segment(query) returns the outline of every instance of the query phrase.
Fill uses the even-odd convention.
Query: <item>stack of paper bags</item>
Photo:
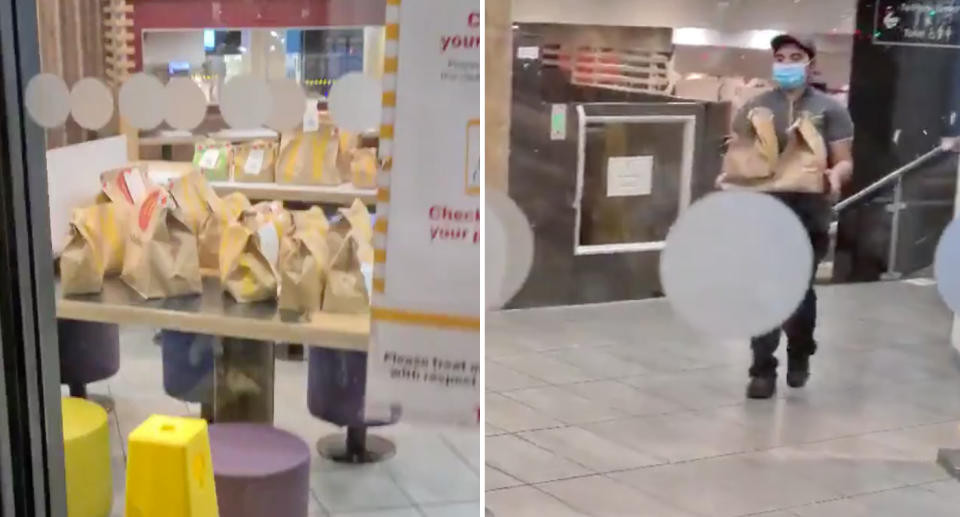
[[[130,167],[105,172],[101,176],[102,191],[92,206],[73,210],[67,242],[59,258],[61,285],[64,295],[97,293],[101,291],[105,276],[119,274],[122,269],[129,223],[134,212],[135,204],[145,196],[149,183],[142,168]]]

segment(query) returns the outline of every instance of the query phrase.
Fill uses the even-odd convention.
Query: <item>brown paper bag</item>
[[[314,207],[307,211],[292,212],[292,223],[285,233],[281,242],[278,269],[280,280],[279,309],[305,313],[309,313],[320,309],[324,286],[329,267],[330,253],[327,242],[328,224],[325,216],[319,207]]]
[[[200,293],[202,289],[196,238],[172,204],[169,194],[164,189],[154,188],[137,208],[136,217],[128,234],[121,278],[129,286],[145,299],[169,297]]]
[[[262,219],[258,213],[248,210],[241,215],[240,220],[230,224],[224,229],[219,255],[219,269],[222,288],[238,302],[245,303],[276,299],[279,285],[276,264],[278,260],[280,241],[278,226],[272,222],[261,223]]]
[[[222,235],[225,228],[231,223],[236,221],[245,210],[250,208],[250,202],[242,193],[234,192],[222,198],[209,198],[210,213],[201,226],[198,238],[199,246],[200,268],[218,270],[219,266],[219,255]]]
[[[377,187],[377,150],[372,148],[362,148],[354,151],[350,168],[351,178],[352,183],[356,188],[373,189]]]
[[[826,188],[827,151],[824,139],[812,121],[808,113],[802,113],[799,119],[788,131],[788,143],[775,168],[773,182],[764,189],[768,191],[779,191],[817,193],[824,193]]]
[[[342,218],[333,226],[334,230],[342,236],[355,235],[357,243],[357,253],[361,262],[365,264],[372,264],[374,255],[372,244],[373,232],[371,218],[366,206],[361,200],[355,199],[349,208],[340,208],[338,212]],[[340,249],[331,246],[331,250]]]
[[[358,243],[356,235],[352,232],[345,237],[331,231],[328,241],[330,249],[337,249],[332,259],[325,285],[322,306],[322,311],[337,313],[364,313],[369,311],[370,307],[369,297],[364,276],[361,270],[361,262],[358,252]]]
[[[74,210],[70,226],[70,236],[60,256],[61,287],[65,295],[101,292],[104,275],[119,273],[122,269],[127,228],[127,215],[129,211],[114,203],[102,203]]]
[[[104,270],[102,259],[94,245],[95,239],[91,236],[83,223],[77,220],[83,217],[78,215],[83,209],[76,209],[70,224],[68,240],[59,258],[61,288],[64,295],[99,293],[102,289]]]
[[[183,219],[194,234],[199,235],[202,225],[209,217],[212,212],[209,200],[216,195],[205,179],[196,169],[170,181],[169,186],[169,191],[181,213]]]
[[[233,170],[233,180],[237,182],[274,182],[274,172],[276,167],[277,149],[277,143],[265,140],[259,140],[239,145],[234,147]]]
[[[736,135],[731,142],[723,161],[723,172],[724,182],[733,185],[748,185],[752,182],[772,178],[779,154],[779,145],[774,127],[773,114],[768,108],[755,108],[748,113],[747,117],[751,127],[749,138],[742,135]]]
[[[354,151],[359,147],[359,136],[351,132],[342,129],[338,129],[338,139],[339,143],[338,154],[338,167],[343,175],[346,176],[350,175]]]
[[[321,124],[318,131],[289,133],[281,136],[279,157],[275,174],[277,183],[290,184],[338,185],[343,182],[337,164],[339,145],[335,125]]]

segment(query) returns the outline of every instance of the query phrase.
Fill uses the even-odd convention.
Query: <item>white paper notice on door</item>
[[[609,158],[607,166],[607,197],[625,197],[649,195],[652,191],[652,177],[654,162],[654,156],[620,156]]]

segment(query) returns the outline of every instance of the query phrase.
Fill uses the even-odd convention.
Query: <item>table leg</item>
[[[215,355],[215,367],[213,417],[216,422],[248,422],[273,423],[274,411],[274,343],[254,340],[223,337]]]

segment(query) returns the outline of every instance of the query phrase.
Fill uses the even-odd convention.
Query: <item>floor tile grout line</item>
[[[441,441],[453,455],[457,457],[460,462],[470,471],[477,476],[479,480],[482,480],[482,475],[479,470],[474,468],[473,464],[457,449],[443,433],[439,433],[439,437]]]
[[[872,431],[864,433],[842,435],[821,440],[791,443],[764,448],[751,448],[695,458],[679,460],[667,460],[662,463],[627,469],[618,469],[607,471],[597,471],[573,459],[541,446],[518,434],[534,431],[520,431],[516,433],[507,433],[544,451],[591,471],[590,475],[579,475],[574,477],[588,477],[592,475],[603,475],[638,471],[667,466],[681,465],[703,461],[713,460],[749,454],[769,452],[787,448],[821,443],[876,434],[896,432],[925,427],[960,422],[960,420],[948,420]],[[653,458],[660,458],[656,454],[646,451],[640,450],[617,441],[598,435],[617,444],[618,445]],[[487,463],[487,465],[515,479],[522,481],[512,474]],[[559,429],[579,426],[565,426],[563,427],[546,428],[543,430]],[[569,478],[560,478],[544,482],[551,482]]]

